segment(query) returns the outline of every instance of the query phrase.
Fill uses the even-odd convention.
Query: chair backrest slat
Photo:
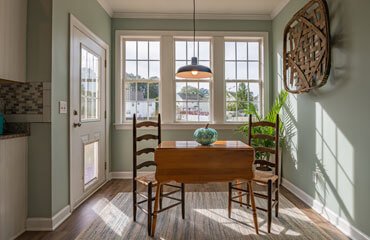
[[[275,160],[274,162],[270,162],[267,160],[255,160],[255,164],[264,167],[271,167],[275,169],[275,174],[279,176],[280,172],[279,167],[280,167],[279,162],[279,131],[280,127],[279,126],[280,122],[279,115],[276,116],[276,122],[274,123],[266,121],[254,122],[252,120],[252,115],[249,116],[248,140],[248,144],[252,147],[252,139],[265,140],[269,140],[274,142],[274,148],[272,148],[261,146],[253,146],[255,150],[256,154],[261,153],[274,154]],[[256,127],[269,127],[275,130],[273,135],[261,134],[254,133],[252,129]]]
[[[139,156],[143,154],[155,153],[153,152],[155,152],[155,149],[153,148],[145,148],[143,149],[142,149],[136,152],[136,155]]]
[[[275,149],[264,147],[254,147],[255,151],[258,152],[266,153],[275,154]]]
[[[147,121],[143,121],[145,122],[141,122],[136,124],[136,128],[149,127],[158,127],[158,123],[157,122]]]
[[[139,164],[136,166],[137,170],[138,170],[145,167],[156,166],[156,165],[155,161],[147,161],[143,162]]]
[[[251,137],[253,139],[259,139],[268,140],[275,141],[275,136],[268,135],[264,134],[257,134],[253,135],[253,133]]]
[[[255,127],[270,127],[275,128],[275,123],[273,123],[265,121],[262,121],[258,122],[252,122],[252,125],[250,126]]]
[[[157,140],[159,137],[156,135],[150,134],[146,134],[144,135],[143,135],[139,137],[136,138],[136,141],[140,142],[138,141],[149,140]]]

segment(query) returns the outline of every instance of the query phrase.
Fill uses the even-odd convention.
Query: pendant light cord
[[[193,0],[193,55],[195,58],[195,37],[196,31],[195,16],[196,7],[195,4],[196,4],[195,1],[196,0]]]

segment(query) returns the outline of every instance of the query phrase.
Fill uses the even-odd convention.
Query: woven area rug
[[[272,229],[270,234],[267,233],[266,213],[259,211],[258,216],[260,235],[255,234],[251,210],[234,203],[233,206],[232,219],[227,218],[227,204],[228,194],[224,192],[186,192],[186,216],[184,220],[181,217],[181,208],[180,206],[161,213],[158,216],[157,226],[155,239],[160,239],[167,240],[172,239],[176,240],[183,239],[197,239],[201,240],[214,239],[230,240],[237,239],[310,239],[314,240],[329,239],[336,239],[330,235],[330,232],[325,232],[321,230],[305,215],[296,207],[283,196],[280,197],[280,213],[279,218],[273,217]],[[137,222],[133,222],[132,215],[132,200],[131,193],[118,193],[112,201],[105,200],[101,200],[92,208],[99,217],[84,231],[76,239],[96,240],[105,239],[153,239],[147,235],[146,220],[146,215],[138,209]],[[261,202],[257,201],[257,205],[263,206]]]

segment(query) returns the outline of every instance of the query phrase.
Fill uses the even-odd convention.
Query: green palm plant
[[[276,118],[279,113],[286,102],[289,93],[285,91],[281,91],[278,96],[277,96],[271,109],[264,117],[258,112],[256,107],[253,103],[249,103],[247,108],[243,111],[248,115],[253,115],[257,121],[266,121],[274,123],[276,122]],[[257,146],[261,146],[270,148],[275,146],[273,141],[266,139],[252,139],[252,146],[256,147]],[[258,134],[274,135],[274,129],[270,127],[255,127],[251,130],[253,135]],[[280,121],[280,141],[279,141],[282,146],[285,142],[284,127],[285,128],[283,121]],[[264,153],[256,152],[256,159],[263,159],[267,160],[271,157],[269,153]],[[247,123],[238,128],[238,131],[243,134],[248,135],[249,123]]]

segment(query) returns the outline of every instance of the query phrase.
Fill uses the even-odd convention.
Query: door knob
[[[74,128],[81,127],[82,123],[81,125],[81,122],[77,122],[79,123],[73,123]]]

